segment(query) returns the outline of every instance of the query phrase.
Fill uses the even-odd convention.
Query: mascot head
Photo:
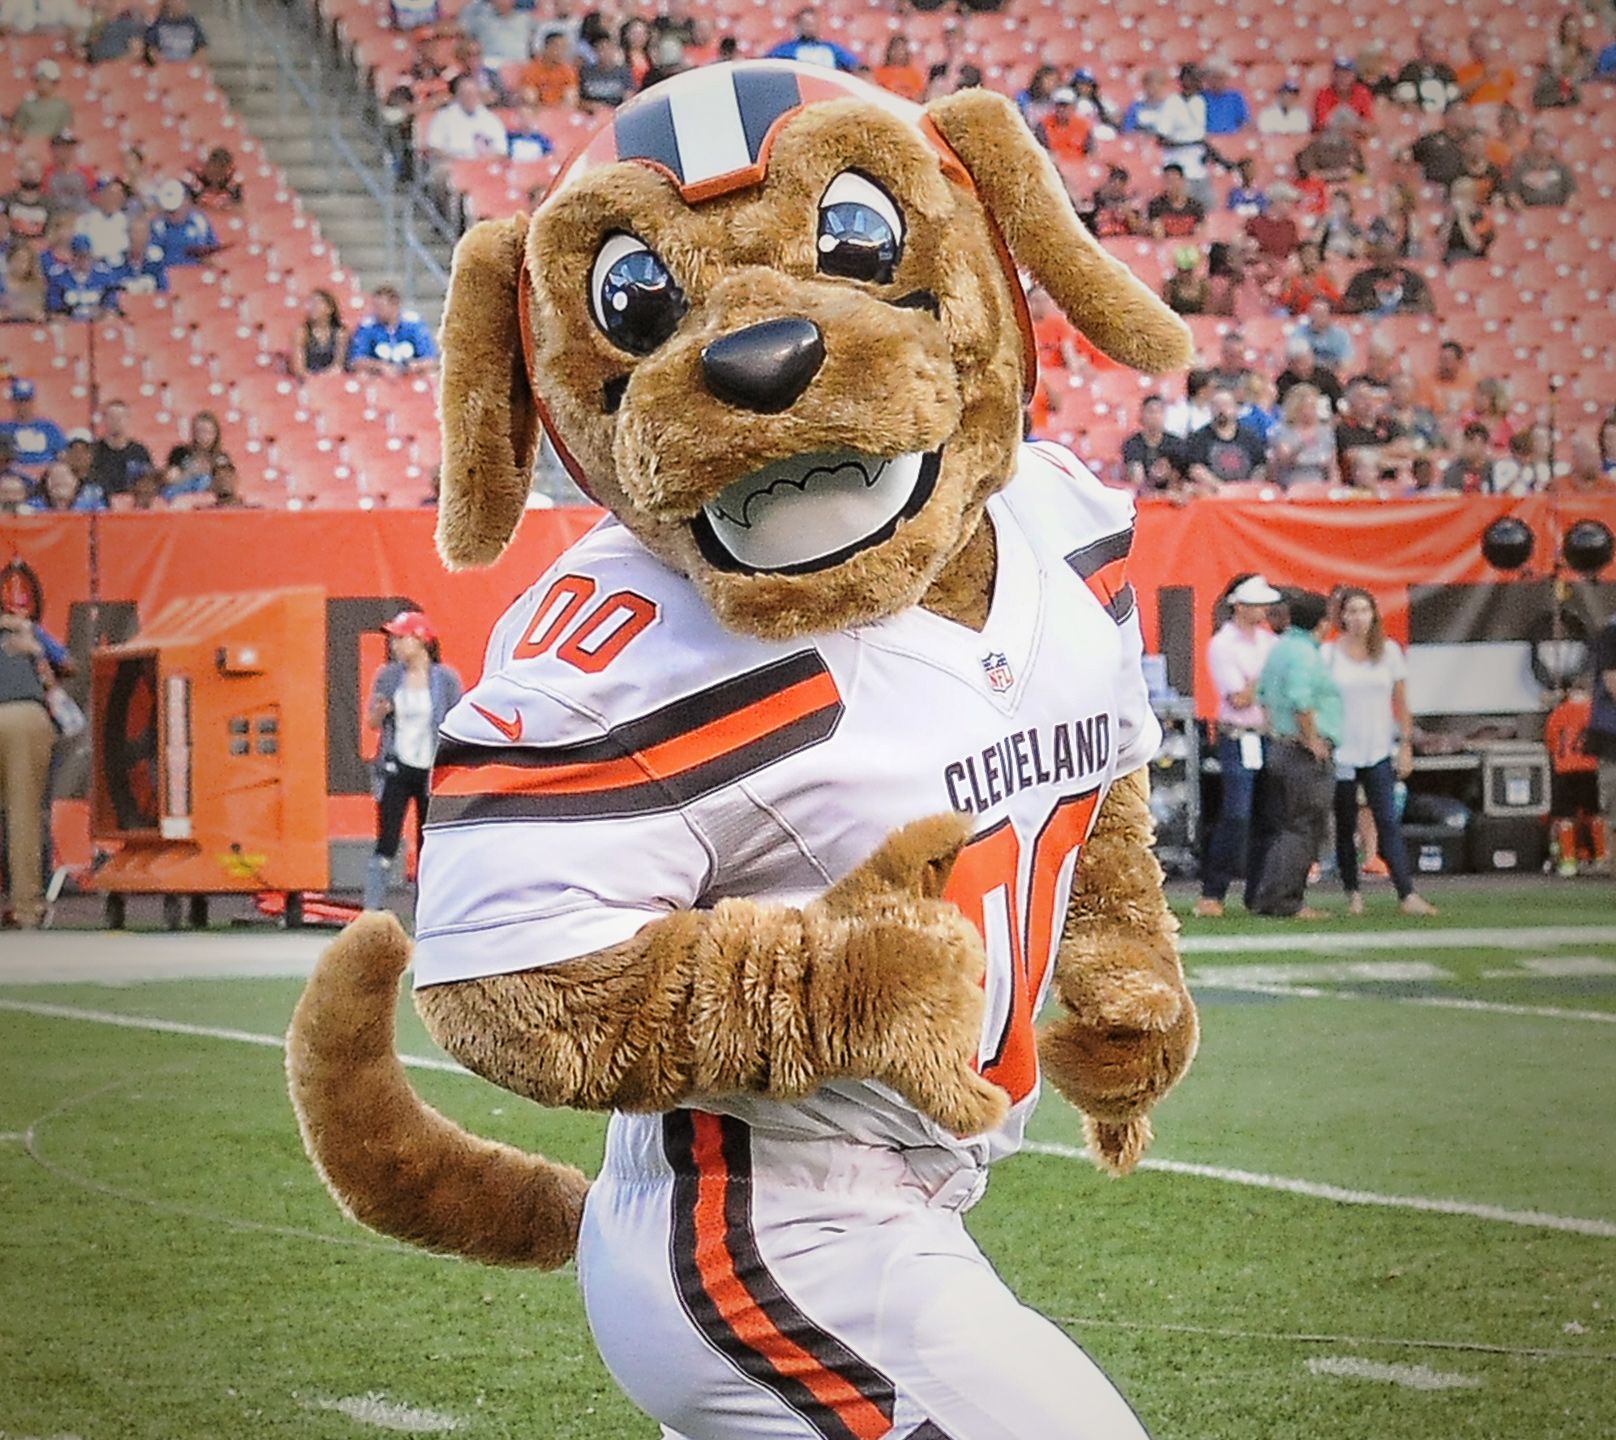
[[[1074,214],[1059,176],[1008,100],[973,89],[918,107],[857,80],[789,62],[759,61],[701,68],[659,84],[624,104],[569,162],[534,216],[479,223],[459,243],[443,325],[443,467],[438,546],[451,567],[491,563],[520,521],[541,425],[576,480],[666,563],[688,576],[726,626],[769,639],[869,622],[914,605],[971,536],[987,498],[1010,479],[1036,359],[1016,266],[1028,271],[1099,350],[1134,368],[1156,372],[1185,364],[1189,339],[1181,322],[1091,238]]]

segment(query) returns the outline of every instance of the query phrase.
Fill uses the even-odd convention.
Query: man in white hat
[[[1248,910],[1261,863],[1268,827],[1254,821],[1258,779],[1262,766],[1266,715],[1256,700],[1257,683],[1276,637],[1267,624],[1267,609],[1284,598],[1261,574],[1241,578],[1226,594],[1231,614],[1208,643],[1207,666],[1218,693],[1215,751],[1221,770],[1222,799],[1202,870],[1202,893],[1193,910],[1200,917],[1222,917],[1227,890],[1237,872],[1245,875]]]
[[[59,63],[46,57],[36,64],[33,71],[34,89],[21,103],[12,117],[11,129],[17,139],[48,138],[71,129],[74,114],[72,104],[58,92],[61,74]]]

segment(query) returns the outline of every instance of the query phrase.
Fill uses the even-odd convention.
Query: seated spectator
[[[1335,369],[1325,364],[1304,334],[1297,333],[1286,343],[1286,367],[1276,379],[1276,389],[1282,405],[1287,401],[1291,390],[1304,385],[1325,398],[1332,413],[1344,390]]]
[[[1128,106],[1124,114],[1121,128],[1124,133],[1156,134],[1156,122],[1169,93],[1165,73],[1156,69],[1147,69],[1141,76],[1141,95]]]
[[[129,508],[135,511],[161,511],[170,508],[162,495],[162,480],[157,471],[147,470],[137,474],[133,480],[128,494]]]
[[[1189,435],[1185,447],[1188,477],[1194,485],[1214,491],[1223,484],[1263,479],[1267,451],[1260,436],[1239,421],[1236,397],[1228,389],[1215,389],[1211,399],[1212,419]]]
[[[8,436],[12,447],[12,466],[32,476],[60,456],[66,445],[65,435],[55,422],[37,414],[35,388],[32,382],[16,376],[10,383],[11,414],[9,419],[0,423],[0,435]]]
[[[1255,180],[1255,161],[1249,157],[1244,157],[1236,162],[1237,182],[1230,190],[1226,199],[1226,209],[1246,219],[1265,213],[1269,199],[1263,189]]]
[[[1402,258],[1412,258],[1422,252],[1418,217],[1421,201],[1413,186],[1400,180],[1395,180],[1383,188],[1381,195],[1381,212],[1371,222],[1366,236],[1377,235],[1389,245],[1392,253]]]
[[[91,464],[93,456],[93,437],[89,429],[79,428],[67,433],[67,443],[61,458],[81,485],[89,484]]]
[[[1607,474],[1616,474],[1616,408],[1612,408],[1601,421],[1598,433],[1598,445],[1602,467]]]
[[[1554,34],[1547,47],[1547,59],[1550,64],[1581,81],[1592,74],[1596,59],[1596,50],[1588,37],[1598,24],[1590,10],[1580,13],[1568,9],[1562,12]]]
[[[1317,245],[1307,244],[1298,247],[1283,270],[1274,279],[1273,286],[1276,303],[1291,315],[1311,314],[1318,306],[1326,316],[1342,303],[1341,292],[1324,266]]]
[[[1459,415],[1471,399],[1476,381],[1466,362],[1466,352],[1459,342],[1448,338],[1439,347],[1434,373],[1416,382],[1415,392],[1420,402],[1436,416],[1439,422],[1445,422]]]
[[[1200,202],[1190,195],[1183,166],[1170,162],[1163,168],[1163,190],[1148,202],[1146,213],[1151,232],[1157,239],[1190,237],[1196,233],[1205,217],[1205,212]]]
[[[169,288],[164,250],[150,240],[150,225],[143,215],[137,215],[129,221],[130,248],[122,269],[121,288],[126,295],[146,295],[166,293]]]
[[[1354,215],[1353,198],[1349,190],[1343,188],[1332,193],[1327,211],[1315,232],[1314,241],[1326,259],[1355,259],[1362,254],[1364,246],[1364,234]]]
[[[0,322],[38,322],[45,317],[46,281],[38,252],[30,243],[16,243],[5,258],[3,279],[0,283]]]
[[[1053,92],[1051,110],[1035,127],[1035,135],[1057,160],[1078,161],[1093,148],[1092,123],[1077,113],[1075,108],[1076,94],[1070,87],[1060,87]]]
[[[118,312],[123,270],[95,259],[90,238],[83,234],[74,234],[69,243],[69,259],[65,265],[52,265],[46,272],[46,310],[50,314],[76,319],[89,319],[103,312]]]
[[[297,328],[290,354],[291,372],[300,379],[312,374],[321,374],[341,367],[347,351],[347,337],[338,300],[328,289],[318,288],[313,290],[307,303],[304,317]]]
[[[793,16],[796,32],[792,37],[777,44],[767,52],[767,58],[781,58],[851,72],[859,68],[858,58],[841,46],[822,38],[818,11],[812,6],[804,6]]]
[[[1494,463],[1493,480],[1495,493],[1521,496],[1546,489],[1553,479],[1553,468],[1549,461],[1549,433],[1546,426],[1534,425],[1515,434],[1510,438],[1507,455]]]
[[[170,180],[159,186],[157,197],[160,210],[150,226],[149,243],[161,252],[164,267],[195,265],[201,263],[220,248],[215,232],[207,217],[193,205],[182,181]]]
[[[648,50],[651,34],[649,25],[640,16],[630,16],[620,24],[618,31],[618,43],[624,54],[624,59],[634,76],[636,89],[640,86],[650,66]]]
[[[1403,368],[1398,368],[1391,378],[1386,408],[1387,419],[1402,431],[1414,453],[1440,448],[1442,444],[1440,425],[1433,412],[1415,398],[1415,381]]]
[[[1034,126],[1048,112],[1054,91],[1061,87],[1059,67],[1049,64],[1042,64],[1036,67],[1026,87],[1015,96],[1016,103],[1029,127]]]
[[[1403,372],[1404,357],[1396,342],[1384,333],[1377,332],[1370,336],[1363,370],[1349,379],[1348,384],[1365,384],[1379,392],[1378,399],[1384,405],[1388,399],[1394,382]]]
[[[1211,297],[1209,278],[1200,272],[1201,252],[1195,246],[1180,246],[1173,253],[1174,270],[1163,286],[1163,299],[1168,306],[1180,315],[1197,315],[1207,313]]]
[[[1237,396],[1238,405],[1237,418],[1242,425],[1250,429],[1261,438],[1266,449],[1271,433],[1279,422],[1277,391],[1272,380],[1257,370],[1246,373],[1243,385]]]
[[[1314,385],[1295,381],[1283,395],[1279,423],[1268,436],[1267,479],[1284,490],[1298,484],[1330,484],[1338,478],[1336,443],[1333,428],[1326,417],[1331,407]]]
[[[1513,103],[1518,76],[1516,70],[1505,62],[1503,48],[1495,36],[1479,25],[1468,35],[1467,46],[1470,59],[1456,69],[1456,77],[1460,101],[1476,106]]]
[[[147,447],[131,436],[128,426],[129,412],[125,401],[113,399],[103,407],[101,436],[92,445],[88,482],[107,498],[128,493],[136,474],[152,469],[152,457]]]
[[[1378,463],[1380,470],[1385,470],[1408,458],[1409,450],[1402,429],[1385,414],[1385,394],[1373,385],[1360,381],[1353,381],[1348,385],[1335,429],[1339,463],[1343,474],[1348,474],[1356,451],[1368,451]]]
[[[1501,105],[1497,110],[1494,134],[1485,139],[1487,157],[1500,171],[1506,174],[1516,158],[1527,145],[1530,138],[1520,111],[1514,105]]]
[[[1212,189],[1207,167],[1210,148],[1207,143],[1204,78],[1197,64],[1184,64],[1179,70],[1179,93],[1168,95],[1156,119],[1155,132],[1160,143],[1163,166],[1178,165],[1182,171],[1190,192],[1204,212],[1212,204]]]
[[[424,31],[437,26],[442,22],[443,14],[438,0],[388,0],[388,27],[398,32]]]
[[[1366,129],[1373,112],[1374,97],[1368,86],[1358,77],[1356,63],[1349,57],[1336,57],[1332,69],[1330,83],[1318,92],[1312,104],[1312,124],[1315,132],[1323,132],[1337,109],[1346,109],[1354,119],[1346,121],[1347,132]]]
[[[691,12],[687,0],[662,0],[662,8],[652,21],[653,34],[672,34],[687,48],[696,45],[699,31],[699,21]]]
[[[686,55],[683,43],[675,33],[653,34],[649,47],[651,64],[642,81],[643,87],[648,88],[693,67]]]
[[[1142,401],[1139,417],[1140,428],[1125,440],[1121,454],[1126,484],[1138,494],[1167,493],[1176,490],[1185,479],[1185,447],[1182,439],[1167,432],[1165,428],[1165,405],[1161,395],[1151,394]]]
[[[1594,77],[1604,80],[1609,80],[1616,77],[1616,40],[1613,41],[1600,50],[1594,65]]]
[[[1474,198],[1477,203],[1486,204],[1499,196],[1505,184],[1506,175],[1489,159],[1486,136],[1478,130],[1468,135],[1461,148],[1462,166],[1453,183],[1457,184],[1460,179],[1468,179],[1473,182]]]
[[[236,467],[228,455],[220,455],[216,460],[210,479],[208,492],[212,500],[212,509],[240,509],[253,508],[241,497],[239,476]]]
[[[1084,66],[1074,70],[1069,83],[1075,95],[1075,108],[1079,116],[1090,122],[1095,140],[1113,139],[1117,136],[1120,120],[1115,109],[1100,93],[1099,82],[1093,71]]]
[[[83,485],[68,464],[62,461],[57,461],[47,466],[30,509],[43,512],[63,513],[101,511],[106,509],[105,499],[91,486]]]
[[[205,32],[187,7],[185,0],[161,0],[157,14],[144,33],[143,52],[147,64],[188,61],[207,46]]]
[[[1458,423],[1462,429],[1478,423],[1486,429],[1490,448],[1494,453],[1501,454],[1506,450],[1516,428],[1510,413],[1510,399],[1508,386],[1505,380],[1495,377],[1485,377],[1478,380],[1474,387],[1472,405],[1460,415]]]
[[[914,64],[908,39],[903,34],[895,34],[888,38],[883,63],[871,71],[871,79],[883,88],[915,103],[920,103],[924,94],[926,77],[918,66]],[[1056,73],[1052,67],[1045,67],[1052,76]]]
[[[1426,182],[1446,186],[1463,173],[1465,165],[1464,144],[1474,130],[1473,116],[1456,106],[1444,114],[1439,128],[1423,135],[1410,147],[1410,155],[1418,165]]]
[[[1227,390],[1238,397],[1251,370],[1246,360],[1245,337],[1239,329],[1231,329],[1220,337],[1218,362],[1209,368],[1208,375],[1209,380],[1215,390]]]
[[[1566,204],[1576,189],[1576,180],[1570,169],[1558,155],[1550,132],[1542,127],[1534,127],[1528,144],[1515,161],[1505,182],[1506,193],[1522,205],[1529,207],[1561,206]]]
[[[242,203],[243,187],[237,176],[234,158],[230,149],[224,146],[214,146],[209,150],[200,167],[186,177],[184,182],[193,202],[207,209],[226,209],[238,207]]]
[[[1443,489],[1469,494],[1493,493],[1493,476],[1494,462],[1490,455],[1487,427],[1479,422],[1464,426],[1458,451],[1443,472]]]
[[[44,171],[43,184],[47,204],[53,214],[76,214],[87,208],[96,182],[94,170],[81,161],[78,138],[73,131],[63,131],[50,140],[50,162]]]
[[[1304,181],[1320,181],[1326,186],[1341,184],[1365,169],[1364,153],[1353,132],[1353,112],[1343,106],[1334,110],[1324,125],[1294,157],[1296,174]]]
[[[1212,418],[1211,396],[1212,390],[1208,371],[1203,368],[1193,368],[1186,373],[1184,396],[1168,405],[1164,411],[1163,424],[1169,434],[1182,439],[1209,424]]]
[[[1394,97],[1399,104],[1416,107],[1430,114],[1442,114],[1458,99],[1459,91],[1454,70],[1443,58],[1432,34],[1428,29],[1421,29],[1416,40],[1416,55],[1401,68],[1396,77]]]
[[[517,9],[516,0],[473,0],[459,16],[459,26],[463,34],[479,45],[483,62],[493,67],[521,65],[528,61],[533,53],[537,39],[535,18],[531,10]]]
[[[121,180],[114,177],[103,177],[96,185],[92,207],[81,214],[75,222],[75,234],[85,237],[90,243],[91,252],[98,261],[114,267],[123,266],[129,254],[130,244],[129,215],[127,209],[127,193]]]
[[[1278,88],[1274,101],[1259,112],[1256,123],[1257,130],[1261,135],[1298,136],[1307,134],[1312,127],[1311,113],[1299,103],[1299,85],[1293,80],[1287,79]]]
[[[481,44],[472,37],[463,35],[453,42],[450,66],[443,74],[441,95],[446,99],[452,98],[455,83],[461,76],[469,76],[479,83],[482,103],[497,108],[504,108],[513,102],[503,83],[499,68],[485,57]]]
[[[1295,218],[1295,205],[1299,196],[1294,187],[1284,183],[1275,185],[1269,190],[1268,205],[1262,214],[1251,217],[1246,221],[1245,230],[1257,243],[1260,254],[1275,265],[1283,265],[1302,242],[1302,232]]]
[[[1377,39],[1364,46],[1353,58],[1359,79],[1376,100],[1390,100],[1394,98],[1396,81],[1390,70],[1383,41]]]
[[[398,291],[390,286],[381,286],[372,293],[373,312],[355,331],[349,343],[346,361],[348,369],[356,373],[393,378],[435,369],[437,353],[430,331],[415,315],[403,313]]]
[[[1094,235],[1103,239],[1138,233],[1144,225],[1139,205],[1129,187],[1130,175],[1127,169],[1119,165],[1110,165],[1106,179],[1093,191],[1088,208],[1080,212],[1080,217]]]
[[[1584,434],[1576,434],[1571,439],[1569,468],[1567,473],[1554,477],[1547,487],[1548,493],[1563,498],[1577,499],[1616,496],[1616,476],[1606,473],[1600,463],[1599,448],[1592,438]]]
[[[11,119],[11,133],[18,139],[44,139],[72,129],[74,115],[72,103],[58,93],[61,72],[58,62],[48,57],[38,61],[33,69],[34,89],[18,106]]]
[[[207,489],[215,463],[222,454],[222,433],[216,414],[203,410],[195,413],[190,421],[187,440],[171,448],[165,461],[162,486],[163,497],[170,500],[179,495],[197,494]]]
[[[135,145],[125,145],[121,152],[121,166],[119,177],[128,193],[131,212],[137,209],[147,212],[155,211],[158,207],[156,195],[163,181],[150,173],[144,153],[140,147]]]
[[[0,5],[0,34],[31,35],[63,31],[81,33],[88,27],[89,15],[72,0],[4,0]]]
[[[25,152],[17,157],[14,188],[0,200],[5,210],[10,233],[14,240],[35,241],[43,238],[50,219],[51,207],[43,186],[44,168],[37,155]]]
[[[1471,176],[1460,176],[1450,189],[1449,202],[1439,221],[1443,261],[1449,264],[1463,260],[1485,258],[1495,238],[1495,228],[1489,209],[1478,200],[1479,185]]]
[[[1233,73],[1227,61],[1219,56],[1210,56],[1202,67],[1204,83],[1203,93],[1206,107],[1206,134],[1211,135],[1227,135],[1239,132],[1249,123],[1250,113],[1247,99],[1234,83]]]
[[[554,32],[547,37],[539,55],[522,67],[517,76],[517,87],[523,103],[547,108],[573,105],[578,99],[578,72],[571,60],[571,42],[563,32]]]
[[[1242,234],[1229,241],[1214,242],[1208,249],[1208,313],[1233,318],[1242,322],[1256,319],[1268,313],[1270,303],[1259,280],[1255,263],[1258,254],[1256,242],[1248,235]]]
[[[1370,248],[1370,262],[1353,276],[1343,297],[1342,309],[1349,314],[1387,315],[1411,313],[1432,313],[1433,307],[1430,291],[1422,276],[1405,265],[1400,264],[1391,246],[1384,241],[1372,242]]]
[[[1552,59],[1539,70],[1533,86],[1531,102],[1535,110],[1576,107],[1581,101],[1580,75],[1574,71],[1564,68],[1561,62]]]
[[[508,135],[503,124],[484,103],[482,88],[478,78],[465,73],[454,80],[451,103],[436,112],[426,129],[426,148],[431,154],[448,159],[470,159],[504,155],[508,148]]]
[[[549,123],[538,108],[524,106],[507,124],[507,155],[515,162],[528,162],[540,159],[554,152],[554,143],[544,127]]]

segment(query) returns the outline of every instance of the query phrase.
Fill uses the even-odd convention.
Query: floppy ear
[[[997,223],[1015,262],[1030,272],[1073,323],[1106,355],[1135,369],[1153,373],[1186,367],[1192,352],[1191,336],[1183,322],[1121,263],[1103,249],[1077,217],[1058,172],[1008,97],[973,87],[938,99],[927,107],[927,116],[969,172],[979,196]]]
[[[525,214],[504,220],[479,222],[456,245],[441,330],[440,418],[443,447],[436,539],[440,555],[450,569],[489,565],[499,557],[515,532],[528,498],[539,424],[527,372],[519,307],[519,282],[528,224]]]

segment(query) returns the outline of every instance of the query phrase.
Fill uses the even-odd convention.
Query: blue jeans
[[[1356,769],[1354,779],[1337,779],[1334,798],[1336,852],[1338,868],[1344,888],[1349,894],[1359,890],[1359,875],[1356,841],[1358,807],[1357,790],[1361,784],[1375,824],[1377,851],[1386,863],[1399,898],[1406,898],[1413,890],[1412,874],[1395,803],[1396,778],[1390,757],[1369,766]]]
[[[1272,827],[1265,815],[1264,797],[1259,786],[1264,772],[1246,769],[1241,760],[1239,736],[1220,732],[1215,751],[1221,770],[1222,795],[1217,821],[1210,836],[1202,876],[1202,896],[1222,902],[1235,875],[1246,876],[1245,897],[1249,909]]]

